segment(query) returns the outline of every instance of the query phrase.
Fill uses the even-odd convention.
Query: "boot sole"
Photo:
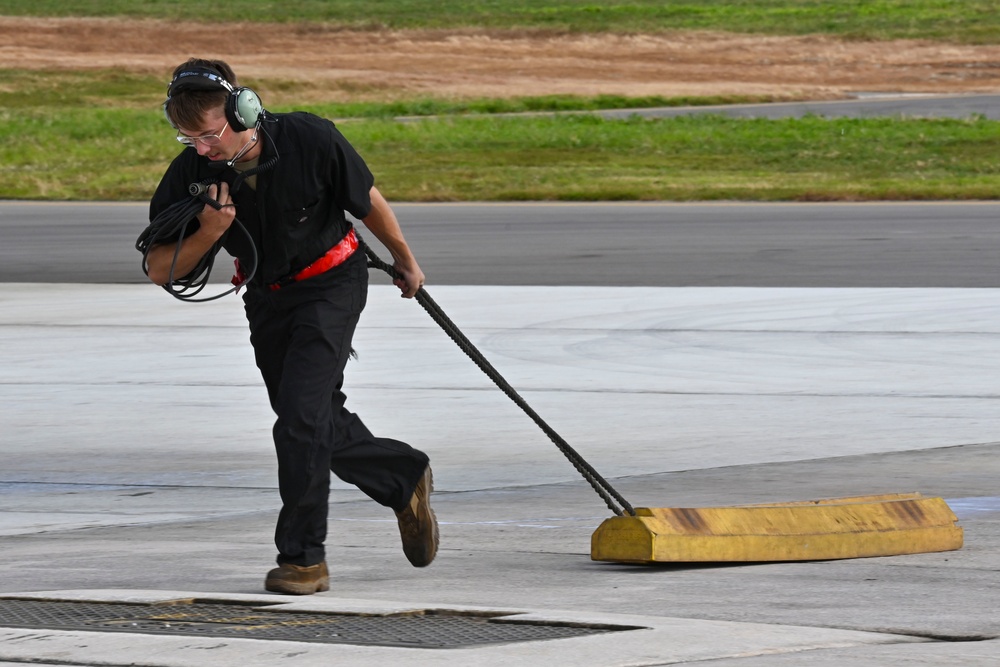
[[[433,546],[429,556],[425,553],[419,553],[413,554],[404,546],[404,552],[413,567],[425,567],[431,564],[436,557],[439,546],[439,531],[435,512],[430,504],[430,499],[434,489],[433,475],[433,471],[428,468],[427,475],[427,493],[426,497],[427,509],[433,528]]]

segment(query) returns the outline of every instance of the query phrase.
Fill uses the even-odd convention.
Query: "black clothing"
[[[374,437],[358,417],[344,408],[343,373],[351,348],[352,337],[367,297],[367,265],[363,253],[357,252],[343,264],[313,278],[284,287],[280,291],[252,290],[244,298],[257,363],[267,387],[271,404],[278,417],[273,430],[279,465],[279,486],[283,504],[275,532],[279,563],[309,566],[324,561],[330,469],[343,481],[351,483],[381,504],[399,511],[407,504],[429,461],[426,455],[399,441]]]
[[[383,505],[399,511],[407,504],[429,461],[425,454],[400,441],[374,437],[357,416],[344,408],[343,374],[351,349],[352,337],[367,298],[368,276],[364,253],[356,252],[345,262],[317,276],[271,291],[266,287],[312,263],[343,238],[350,228],[345,211],[360,219],[368,216],[373,178],[366,165],[332,123],[306,113],[278,114],[263,125],[261,164],[278,157],[272,169],[258,171],[256,191],[245,183],[233,195],[237,217],[252,235],[261,263],[244,297],[251,344],[277,418],[273,430],[282,503],[275,534],[279,563],[309,566],[324,561],[330,470]],[[237,175],[232,169],[208,166],[208,160],[189,147],[173,160],[150,203],[150,220],[175,201],[188,196],[188,185],[209,177],[233,183]],[[223,246],[249,270],[253,257],[244,234],[231,228],[223,238]]]
[[[256,191],[245,184],[231,194],[237,207],[237,216],[255,241],[260,264],[253,281],[254,286],[270,285],[312,263],[345,235],[350,227],[344,211],[359,219],[367,217],[371,206],[369,195],[374,179],[365,163],[332,122],[307,113],[296,112],[287,114],[268,114],[269,121],[262,124],[260,138],[264,143],[260,160],[261,166],[277,158],[273,167],[258,174]],[[188,187],[195,182],[224,180],[232,185],[238,176],[235,171],[224,166],[212,166],[193,146],[181,152],[172,162],[151,199],[149,217],[151,221],[168,206],[188,196]],[[224,248],[239,261],[247,272],[253,267],[252,254],[245,235],[232,227],[222,239]],[[188,234],[196,231],[199,225],[196,219],[188,228]]]

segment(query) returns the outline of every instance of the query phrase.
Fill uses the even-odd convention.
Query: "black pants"
[[[279,562],[309,566],[325,559],[330,472],[354,485],[380,504],[397,510],[405,507],[428,463],[428,456],[403,442],[374,436],[356,415],[346,410],[342,387],[345,366],[350,355],[353,335],[367,297],[368,277],[364,253],[357,252],[343,264],[323,274],[274,292],[257,289],[248,291],[244,298],[255,356],[277,418],[273,432],[278,461],[279,488],[282,504],[275,533]]]

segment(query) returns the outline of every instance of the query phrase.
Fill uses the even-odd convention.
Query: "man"
[[[357,416],[344,409],[343,372],[352,348],[352,337],[367,296],[367,262],[345,212],[357,218],[391,251],[402,297],[414,297],[425,278],[405,240],[394,213],[377,188],[368,167],[331,122],[307,113],[271,114],[262,109],[254,91],[240,87],[234,71],[222,60],[192,59],[176,68],[163,110],[186,148],[171,163],[150,202],[150,220],[189,195],[191,184],[206,184],[209,201],[197,214],[184,238],[161,242],[148,249],[144,265],[152,282],[163,286],[190,273],[220,246],[237,258],[239,275],[252,274],[243,298],[255,357],[277,417],[273,430],[282,505],[275,532],[278,566],[267,574],[264,588],[275,593],[310,594],[329,589],[325,550],[330,472],[359,488],[373,499],[396,512],[405,555],[415,567],[430,565],[438,546],[438,525],[429,501],[433,481],[427,455],[402,442],[373,436]]]

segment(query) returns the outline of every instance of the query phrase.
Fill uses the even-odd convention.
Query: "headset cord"
[[[212,180],[193,183],[189,188],[190,198],[178,201],[157,215],[137,239],[135,248],[143,253],[142,270],[148,276],[148,254],[154,246],[165,243],[176,242],[167,282],[163,286],[166,291],[179,300],[191,302],[206,302],[215,300],[235,292],[250,282],[258,268],[258,254],[252,236],[238,218],[234,218],[233,224],[247,237],[252,253],[252,268],[245,279],[224,292],[210,297],[194,298],[207,286],[217,254],[223,245],[221,238],[209,249],[192,270],[182,277],[175,277],[176,266],[188,226],[203,209],[206,203],[218,210],[223,206],[207,195],[207,186]]]
[[[550,426],[538,415],[437,305],[424,288],[420,287],[416,293],[415,298],[431,317],[460,348],[498,387],[535,422],[602,498],[614,514],[621,516],[626,513],[631,516],[637,515],[634,508],[575,450]],[[382,270],[394,279],[401,277],[394,267],[381,260],[359,236],[359,243],[363,246],[368,259],[368,266]]]

